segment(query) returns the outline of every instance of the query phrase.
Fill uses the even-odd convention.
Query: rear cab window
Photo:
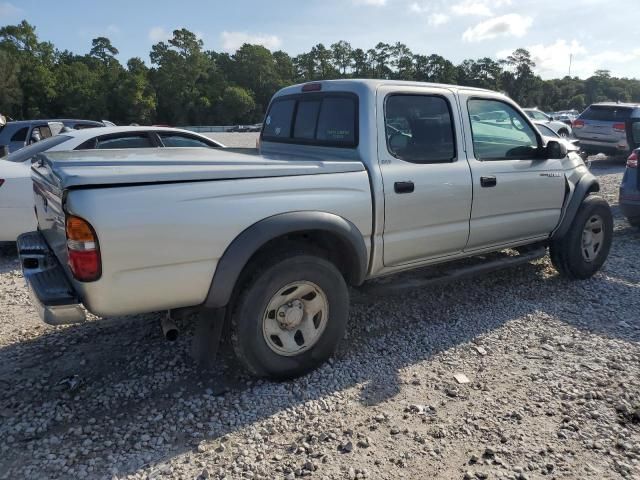
[[[332,92],[325,93],[306,93],[295,95],[290,95],[277,98],[272,102],[266,116],[261,137],[263,141],[349,148],[355,148],[358,144],[358,100],[356,94]]]

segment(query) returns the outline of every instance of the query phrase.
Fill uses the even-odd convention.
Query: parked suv
[[[606,102],[593,104],[586,109],[573,123],[574,134],[579,139],[583,151],[588,154],[595,154],[602,153],[622,156],[626,157],[634,147],[633,131],[638,129],[638,122],[640,122],[640,104]]]

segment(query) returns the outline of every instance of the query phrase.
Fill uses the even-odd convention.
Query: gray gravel
[[[602,272],[586,282],[560,280],[546,258],[522,267],[447,286],[382,298],[362,298],[352,308],[347,336],[334,360],[306,377],[282,384],[247,379],[227,351],[214,371],[198,372],[187,355],[192,328],[187,320],[181,325],[185,333],[175,344],[163,341],[156,315],[101,319],[78,326],[52,327],[42,324],[29,304],[13,248],[0,248],[0,478],[146,478],[186,479],[203,478],[292,479],[302,477],[338,479],[372,478],[513,479],[556,478],[640,478],[640,273],[637,269],[640,233],[629,226],[615,207],[622,166],[607,160],[596,160],[592,166],[616,215],[614,247]]]

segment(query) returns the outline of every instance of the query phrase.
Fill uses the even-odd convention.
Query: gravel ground
[[[592,166],[616,215],[614,245],[603,271],[588,281],[570,282],[559,278],[546,258],[518,268],[430,290],[413,290],[397,296],[362,298],[352,306],[347,336],[334,360],[306,377],[286,383],[256,382],[243,374],[228,351],[215,370],[203,372],[194,367],[187,353],[192,327],[183,321],[184,335],[175,343],[163,341],[157,315],[101,319],[78,326],[52,327],[42,324],[29,303],[13,248],[0,249],[0,478],[70,478],[203,479],[207,478],[290,479],[301,477],[336,479],[438,478],[583,479],[640,478],[640,273],[637,267],[640,233],[628,226],[615,207],[622,166],[606,160],[596,160]]]

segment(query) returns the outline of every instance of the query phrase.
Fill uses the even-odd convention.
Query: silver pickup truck
[[[329,357],[344,334],[348,316],[349,286],[360,286],[371,278],[513,248],[526,260],[547,253],[561,275],[578,280],[590,277],[604,264],[612,241],[612,216],[608,204],[595,194],[600,187],[577,154],[560,142],[544,138],[517,105],[504,95],[489,91],[455,86],[376,80],[340,80],[292,86],[277,92],[267,110],[257,155],[205,149],[151,149],[44,154],[33,161],[33,179],[39,228],[19,238],[18,247],[25,277],[42,319],[51,325],[84,321],[85,309],[101,317],[198,307],[204,325],[230,325],[232,343],[241,362],[255,375],[282,378],[296,376],[315,368]]]

